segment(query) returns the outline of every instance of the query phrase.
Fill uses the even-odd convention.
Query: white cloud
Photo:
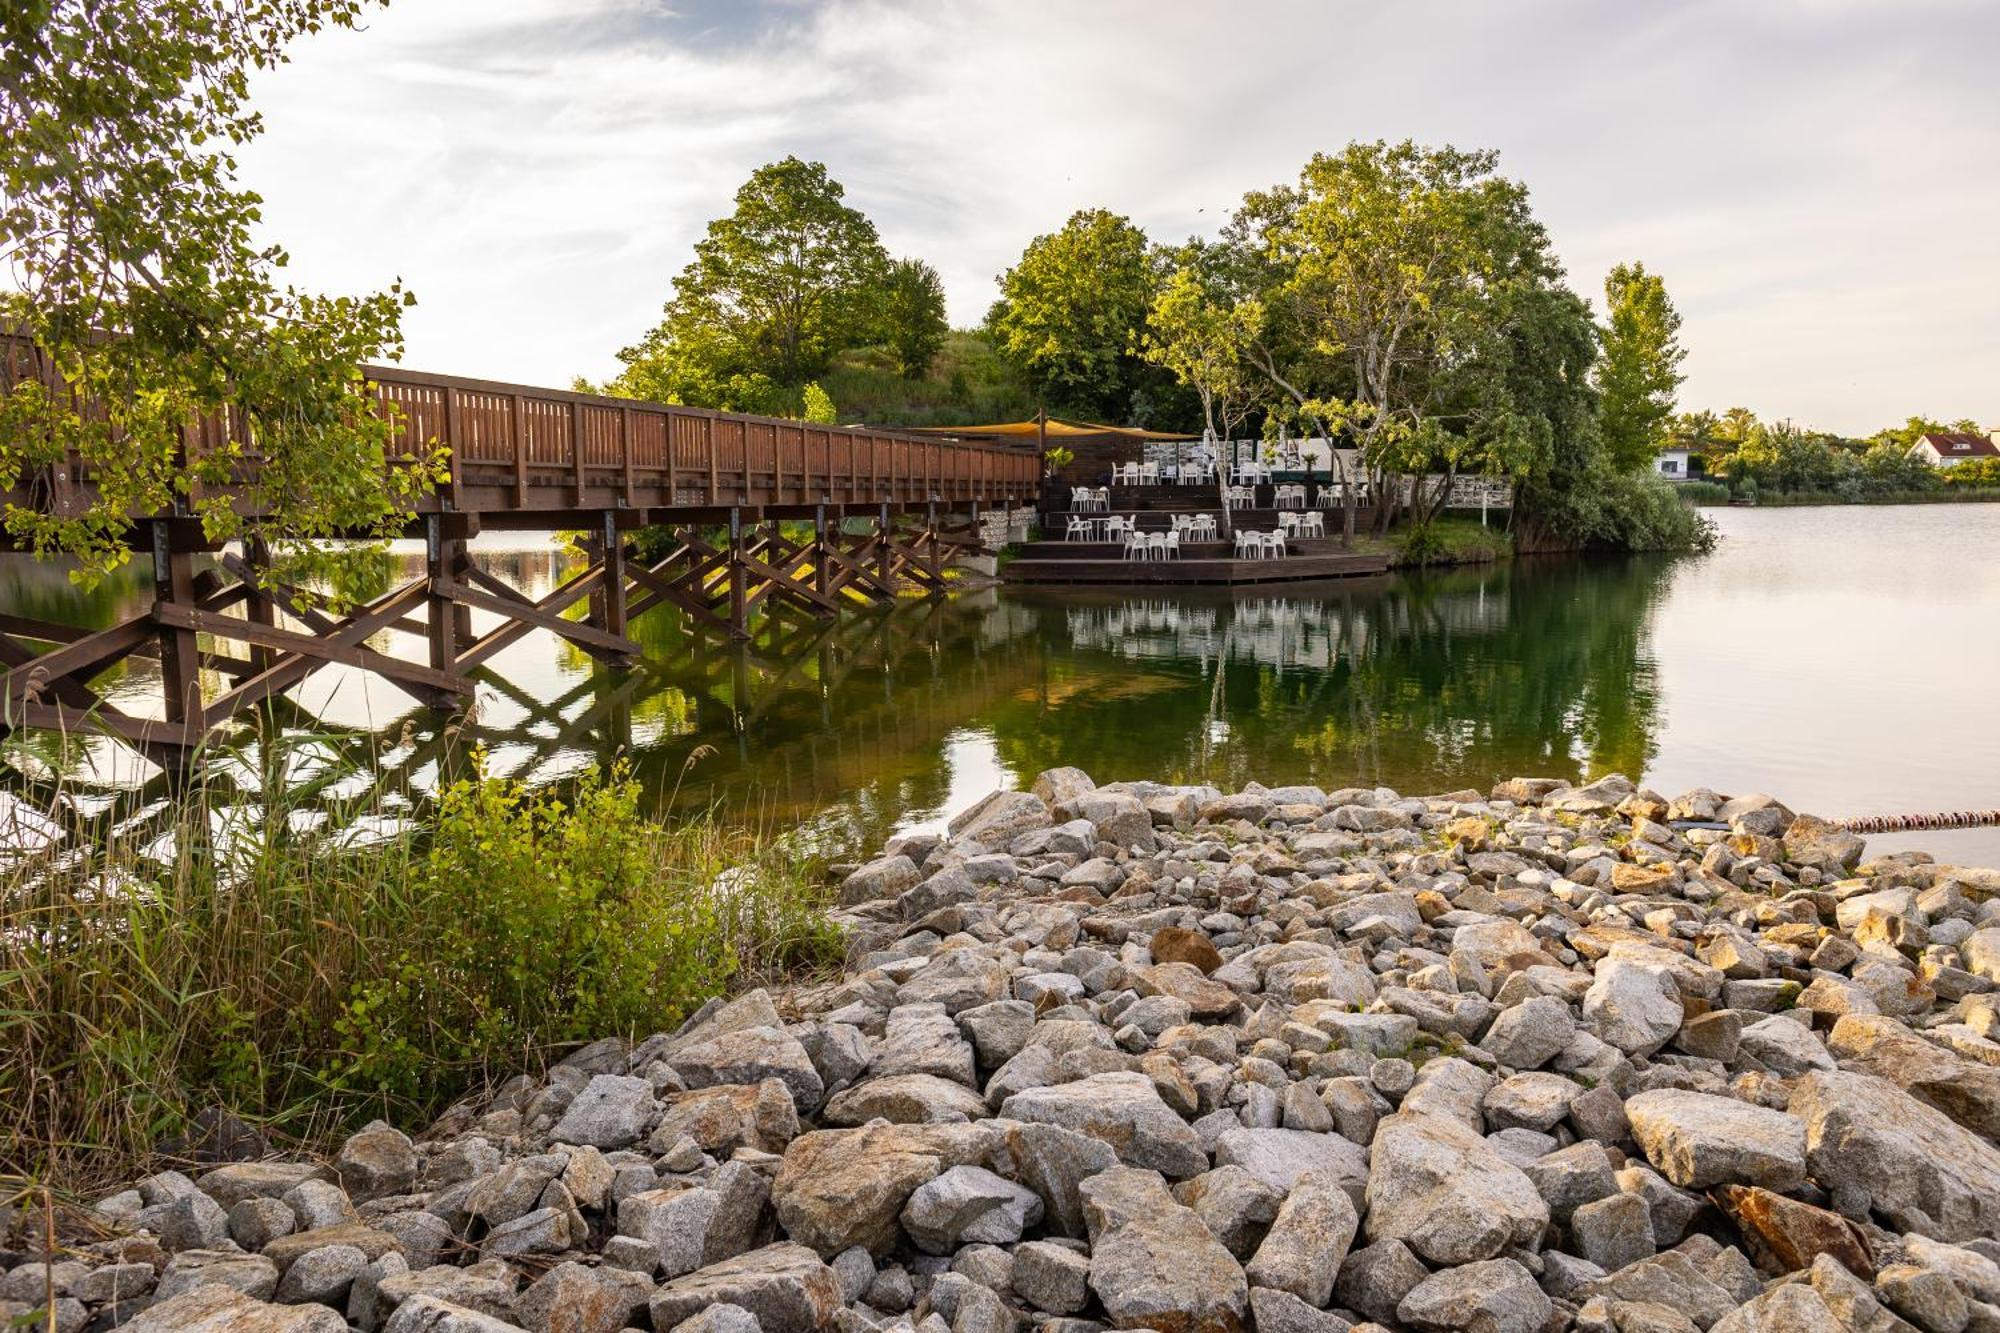
[[[243,159],[304,284],[354,290],[403,276],[423,301],[408,321],[413,366],[557,384],[615,368],[613,353],[650,324],[695,239],[754,166],[790,152],[826,161],[895,252],[924,255],[944,273],[955,321],[976,321],[1022,244],[1082,206],[1114,207],[1166,240],[1217,227],[1243,191],[1290,177],[1309,154],[1358,138],[1403,137],[1499,148],[1505,169],[1527,182],[1579,289],[1592,295],[1610,263],[1639,257],[1666,276],[1686,316],[1690,405],[1734,404],[1859,432],[1915,410],[2000,419],[1990,352],[2000,341],[2000,273],[1992,242],[2000,185],[1989,170],[2000,129],[1984,59],[2000,35],[2000,11],[1968,0],[1695,0],[1641,7],[1572,0],[1442,0],[1420,5],[1241,0],[1235,5],[1030,0],[982,6],[891,0],[666,4],[638,0],[401,0],[361,32],[314,37],[256,87],[270,131]]]

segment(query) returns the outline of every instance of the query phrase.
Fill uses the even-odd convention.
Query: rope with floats
[[[2000,826],[2000,809],[1859,817],[1827,821],[1836,827],[1855,834],[1974,828]]]
[[[1885,833],[1913,831],[1963,829],[2000,826],[2000,809],[1854,817],[1825,821],[1832,827],[1856,834]],[[1730,825],[1716,820],[1670,820],[1668,825],[1678,831],[1696,829],[1726,831]]]

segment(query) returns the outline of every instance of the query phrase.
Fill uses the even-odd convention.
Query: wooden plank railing
[[[995,444],[945,442],[868,428],[846,428],[376,366],[366,368],[380,398],[399,412],[398,454],[412,457],[434,443],[450,450],[450,481],[424,506],[471,512],[806,506],[821,504],[1031,502],[1039,484],[1040,462],[1033,451]],[[245,444],[246,467],[256,466],[241,420],[232,412],[200,422],[188,432],[187,449],[195,456],[232,438]],[[26,339],[1,334],[7,385],[40,372]],[[72,466],[70,483],[88,486],[89,474]]]

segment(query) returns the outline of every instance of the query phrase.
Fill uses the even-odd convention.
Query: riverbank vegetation
[[[1724,488],[1720,498],[1712,489],[1688,495],[1698,503],[1718,503],[1733,499],[1765,504],[1888,503],[1933,503],[2000,499],[2000,458],[1971,458],[1947,468],[1936,467],[1910,452],[1926,433],[1985,433],[1970,418],[1950,423],[1921,416],[1860,438],[1800,426],[1788,421],[1765,421],[1740,406],[1720,415],[1700,411],[1675,418],[1669,429],[1674,444],[1689,451],[1691,464],[1712,487]]]
[[[1121,214],[1086,208],[1031,242],[999,278],[999,293],[979,330],[945,333],[933,275],[917,261],[892,261],[824,165],[791,158],[758,169],[697,246],[656,327],[619,355],[626,367],[609,390],[708,407],[797,414],[809,388],[831,397],[840,421],[936,425],[1029,415],[1037,407],[1078,419],[1211,434],[1311,435],[1333,441],[1340,478],[1398,496],[1391,479],[1428,479],[1374,513],[1375,532],[1436,520],[1455,477],[1501,477],[1517,485],[1523,515],[1543,545],[1696,550],[1712,540],[1705,520],[1648,477],[1680,384],[1679,320],[1661,279],[1640,264],[1619,264],[1605,285],[1605,323],[1570,287],[1523,185],[1502,175],[1494,153],[1377,141],[1313,156],[1294,181],[1247,194],[1217,238],[1162,245]],[[1355,539],[1356,505],[1341,513],[1342,537]]]
[[[36,851],[18,851],[0,874],[0,1141],[10,1146],[1,1170],[70,1182],[127,1168],[213,1106],[280,1138],[308,1141],[379,1114],[416,1124],[486,1078],[534,1068],[582,1041],[660,1031],[730,984],[838,959],[820,915],[825,890],[812,868],[772,844],[701,819],[662,826],[642,814],[638,784],[616,769],[544,790],[471,773],[412,806],[390,797],[358,809],[309,804],[304,788],[273,781],[248,809],[216,788],[188,792],[170,822],[121,833],[80,822]],[[393,831],[371,840],[358,832],[387,822]]]

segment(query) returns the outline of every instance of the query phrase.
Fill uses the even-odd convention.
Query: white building
[[[1921,458],[1933,468],[1948,468],[1969,460],[2000,457],[2000,444],[1996,444],[1994,436],[1968,432],[1933,432],[1922,435],[1908,452],[1909,456]]]
[[[1689,474],[1691,450],[1680,445],[1661,448],[1656,455],[1655,467],[1658,474],[1674,481],[1688,480]]]

